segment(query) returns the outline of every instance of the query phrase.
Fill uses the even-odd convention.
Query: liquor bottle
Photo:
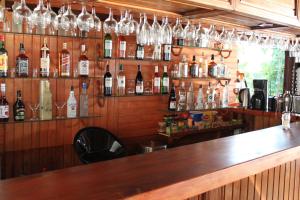
[[[104,76],[104,96],[112,96],[112,76],[109,70],[109,65],[107,65],[106,70],[106,72]]]
[[[165,66],[164,67],[164,71],[162,76],[162,80],[161,93],[164,94],[168,94],[169,92],[169,77],[167,72],[167,68],[169,67]]]
[[[136,76],[135,85],[135,89],[136,87],[135,91],[136,95],[142,95],[144,91],[143,77],[142,76],[141,69],[141,65],[138,65],[138,71]]]
[[[228,85],[228,81],[226,81],[225,84],[225,86],[223,90],[222,97],[222,107],[224,108],[228,107],[229,99],[229,92]]]
[[[203,88],[201,83],[199,86],[199,88],[198,93],[196,106],[196,110],[199,110],[204,109],[203,92]]]
[[[22,97],[21,92],[19,89],[17,92],[17,99],[13,107],[14,115],[14,120],[17,121],[24,121],[25,117],[25,105],[22,100]]]
[[[71,60],[69,51],[67,49],[67,43],[63,43],[63,48],[59,54],[59,75],[62,77],[70,77]]]
[[[194,54],[193,59],[190,66],[190,73],[191,77],[196,78],[194,77],[199,77],[199,65],[196,61],[196,57]]]
[[[119,69],[119,71],[117,77],[117,84],[118,84],[117,86],[118,96],[123,96],[125,95],[125,91],[126,85],[125,86],[126,80],[126,79],[124,71],[123,64],[120,64]]]
[[[84,81],[82,84],[82,90],[80,96],[80,117],[87,117],[88,115],[88,98],[87,89],[87,85]]]
[[[153,92],[154,94],[158,94],[162,91],[159,90],[161,90],[160,85],[161,80],[160,77],[158,70],[158,66],[155,66],[154,80],[153,83],[154,81]]]
[[[186,108],[186,95],[185,84],[186,83],[182,82],[179,90],[179,98],[177,107],[177,111],[184,111]]]
[[[169,105],[168,108],[170,111],[176,111],[176,93],[174,84],[172,84],[172,86],[169,98],[168,105]]]
[[[0,77],[7,77],[8,65],[8,54],[6,48],[5,50],[4,41],[4,36],[2,35],[0,35]]]
[[[82,44],[81,47],[81,54],[79,58],[78,67],[79,76],[84,77],[88,77],[89,75],[89,60],[86,54],[86,48],[85,44]]]
[[[76,118],[77,114],[77,101],[75,97],[74,91],[74,87],[72,85],[71,88],[69,96],[67,102],[67,118]]]
[[[219,87],[218,85],[214,88],[213,92],[215,93],[213,93],[214,97],[214,101],[212,105],[213,108],[219,108],[222,102],[221,101],[221,96]]]
[[[199,60],[199,64],[198,77],[201,77],[199,78],[203,77],[203,73],[204,65],[203,57],[200,57]]]
[[[208,65],[208,75],[211,77],[216,77],[216,73],[217,71],[216,69],[217,65],[214,61],[214,54],[211,55],[211,60],[209,64]]]
[[[185,55],[183,55],[182,58],[181,62],[179,62],[179,71],[178,69],[179,73],[179,79],[180,77],[187,78],[188,76],[188,72],[189,72],[188,68],[188,64],[187,59]]]
[[[112,58],[112,38],[111,34],[107,33],[106,32],[104,39],[104,58]]]
[[[195,106],[194,108],[194,94],[193,85],[193,81],[192,83],[191,81],[190,86],[187,93],[187,97],[186,110],[194,110]]]
[[[164,44],[163,47],[163,60],[166,61],[171,61],[171,44]]]
[[[48,80],[41,80],[40,83],[40,96],[39,100],[40,110],[39,112],[40,120],[51,120],[52,118],[52,94],[50,90],[50,84]]]
[[[126,41],[124,36],[123,35],[119,35],[118,37],[119,49],[119,58],[121,58],[125,59],[126,57]]]
[[[26,56],[25,51],[24,44],[22,43],[20,43],[19,52],[19,54],[16,59],[16,75],[19,77],[28,77],[29,71],[29,58]]]
[[[5,83],[1,83],[0,87],[1,91],[0,106],[0,122],[8,122],[9,118],[9,104],[6,98],[6,87]]]
[[[222,56],[221,55],[220,62],[218,65],[217,71],[218,70],[217,76],[220,77],[226,77],[226,68],[227,68],[225,63],[224,62],[224,57]]]
[[[50,73],[50,51],[47,45],[47,40],[48,39],[44,38],[44,43],[40,51],[40,77],[49,77]]]
[[[137,44],[136,53],[136,59],[139,60],[143,60],[144,58],[144,46],[140,44]]]
[[[153,60],[161,60],[161,44],[156,44],[155,46],[154,44],[153,58]]]
[[[212,108],[212,104],[214,100],[214,94],[213,89],[210,82],[209,83],[207,90],[207,93],[206,91],[207,95],[207,99],[206,108]]]

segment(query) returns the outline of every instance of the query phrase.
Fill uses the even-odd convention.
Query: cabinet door
[[[233,4],[235,0],[181,0],[181,2],[192,3],[194,3],[198,5],[202,5],[202,6],[211,8],[215,9],[226,10],[233,10]]]

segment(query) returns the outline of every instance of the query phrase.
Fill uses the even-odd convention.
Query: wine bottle
[[[88,77],[89,75],[89,60],[86,54],[86,48],[85,44],[82,44],[81,47],[81,54],[79,58],[78,67],[79,76],[84,77]]]
[[[67,43],[63,43],[63,48],[59,54],[59,75],[62,77],[70,77],[71,61],[70,54],[68,50],[67,49]]]
[[[160,85],[161,81],[160,76],[158,72],[158,66],[155,66],[154,80],[153,83],[154,81],[153,92],[154,94],[158,94],[162,91],[159,90],[161,90]]]
[[[190,68],[190,73],[191,77],[196,78],[194,77],[199,77],[199,65],[196,61],[196,57],[194,54],[193,58]]]
[[[106,70],[106,72],[104,76],[104,96],[112,96],[112,76],[109,70],[109,65],[107,65]]]
[[[161,93],[164,94],[168,94],[169,92],[169,77],[167,71],[167,66],[164,66],[164,72],[162,76],[162,82]]]
[[[168,109],[171,111],[175,111],[176,109],[176,93],[174,84],[172,84],[171,92],[170,93],[168,105],[169,105]]]
[[[17,121],[24,121],[25,117],[25,105],[22,100],[22,97],[21,92],[19,89],[17,92],[17,99],[13,107],[14,115],[14,120]]]
[[[153,60],[161,60],[161,44],[156,44],[155,46],[154,44],[153,58]]]
[[[20,43],[19,52],[19,54],[16,59],[16,75],[19,77],[28,77],[29,71],[29,58],[26,56],[25,51],[24,44],[22,43]]]
[[[8,54],[6,48],[5,50],[4,41],[4,35],[0,35],[0,77],[7,77],[8,65]]]
[[[163,53],[163,60],[166,61],[171,61],[171,44],[164,44]]]
[[[77,114],[77,101],[75,97],[74,91],[74,87],[72,85],[71,88],[69,96],[67,102],[67,118],[76,118]]]
[[[107,33],[106,32],[104,39],[104,58],[112,58],[112,38],[111,34]]]
[[[144,91],[143,77],[142,76],[141,69],[141,65],[138,65],[138,71],[136,76],[135,85],[135,89],[136,87],[135,91],[136,95],[142,95]]]
[[[1,93],[0,104],[0,122],[8,122],[9,118],[9,104],[6,98],[6,85],[5,83],[1,83],[0,86]]]
[[[177,107],[177,111],[184,111],[186,108],[186,96],[185,83],[183,82],[181,82],[181,85],[179,91],[179,98]]]
[[[50,51],[47,45],[47,40],[48,39],[44,38],[44,43],[40,51],[40,77],[49,77],[50,73]]]
[[[126,79],[123,67],[123,64],[120,64],[119,69],[119,71],[117,77],[117,84],[118,82],[117,88],[118,92],[118,96],[124,96],[125,94],[125,87]]]
[[[118,37],[119,49],[119,58],[125,59],[126,57],[126,41],[124,36],[123,35],[119,35]]]
[[[39,103],[40,107],[39,116],[40,116],[40,120],[51,120],[52,118],[52,94],[50,90],[50,84],[48,80],[41,80],[40,83],[40,99]]]
[[[139,60],[143,60],[144,58],[144,46],[140,44],[137,44],[136,53],[136,59]]]
[[[87,89],[87,85],[84,81],[82,84],[82,90],[80,96],[80,117],[87,117],[88,115],[88,100]]]

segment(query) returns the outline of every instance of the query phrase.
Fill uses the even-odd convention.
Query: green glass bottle
[[[111,34],[107,33],[106,32],[104,39],[104,58],[112,58],[112,38]]]

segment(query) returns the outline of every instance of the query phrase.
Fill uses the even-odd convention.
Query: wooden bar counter
[[[290,130],[285,131],[279,126],[261,130],[219,139],[146,154],[133,156],[94,164],[80,166],[23,177],[0,181],[0,199],[65,199],[159,199],[268,199],[299,199],[300,157],[300,122],[292,123]]]

